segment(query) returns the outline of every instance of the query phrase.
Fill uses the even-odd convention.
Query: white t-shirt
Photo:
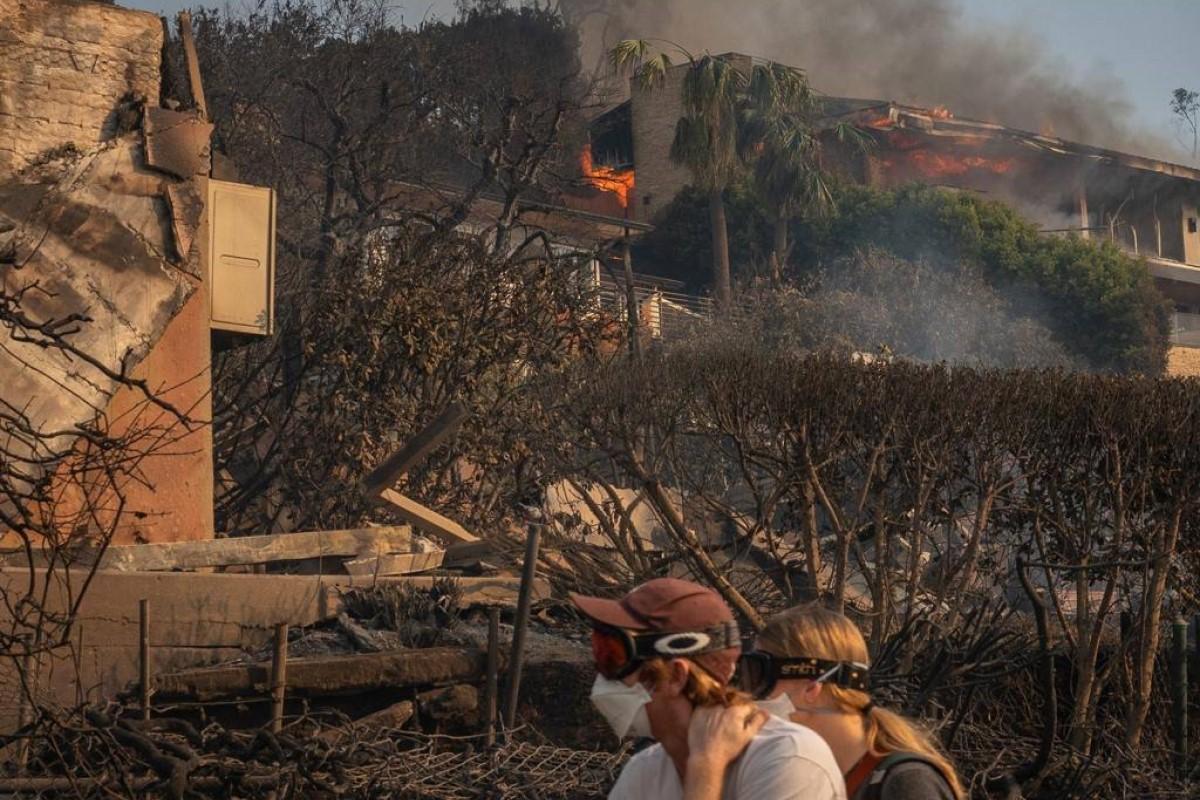
[[[809,728],[772,716],[739,759],[732,763],[726,773],[721,800],[846,800],[844,781],[830,748],[820,736]],[[656,744],[633,756],[623,769],[609,795],[609,800],[680,800],[683,796],[683,784],[673,762],[661,745]]]

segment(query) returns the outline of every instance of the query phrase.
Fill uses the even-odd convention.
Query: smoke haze
[[[561,0],[562,8],[582,25],[586,63],[596,63],[609,46],[623,38],[667,39],[694,52],[743,52],[803,68],[816,89],[834,95],[896,101],[921,106],[946,105],[955,116],[990,121],[1090,144],[1176,159],[1170,144],[1131,125],[1132,107],[1120,78],[1102,71],[1082,77],[1069,75],[1037,37],[1028,31],[1004,28],[982,29],[967,25],[955,0]]]

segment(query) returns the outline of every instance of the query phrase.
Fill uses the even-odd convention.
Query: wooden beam
[[[289,693],[312,696],[364,692],[401,687],[421,687],[481,679],[486,671],[486,653],[482,650],[464,648],[436,647],[430,648],[295,659],[288,664],[285,687]],[[185,698],[206,701],[229,697],[262,695],[270,687],[271,663],[262,663],[202,668],[160,676],[156,689],[160,698]]]
[[[183,45],[189,85],[193,101],[203,120],[208,122],[208,116],[197,53],[193,36],[190,12],[186,11],[179,11],[178,20],[181,41]]]
[[[458,402],[453,402],[432,422],[418,433],[403,447],[392,454],[363,479],[363,490],[370,499],[377,499],[384,489],[391,488],[399,478],[424,459],[431,452],[456,433],[468,416],[465,406]]]
[[[408,525],[361,529],[293,533],[262,536],[239,537],[211,540],[108,547],[100,560],[98,569],[114,571],[167,571],[179,569],[256,564],[278,561],[326,557],[362,556],[407,549],[412,545],[412,533]]]
[[[473,535],[456,522],[389,488],[384,488],[380,495],[381,499],[389,504],[409,524],[442,539],[449,544],[479,541],[479,537]]]
[[[355,576],[386,576],[411,574],[441,567],[446,554],[442,549],[437,551],[393,554],[383,554],[345,561],[344,565],[348,573]]]

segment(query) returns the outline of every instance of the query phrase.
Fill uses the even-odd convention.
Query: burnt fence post
[[[1188,624],[1185,619],[1179,618],[1174,622],[1170,662],[1170,669],[1172,704],[1172,727],[1176,772],[1185,779],[1188,775],[1188,736],[1187,723],[1188,677],[1187,663],[1188,655]]]

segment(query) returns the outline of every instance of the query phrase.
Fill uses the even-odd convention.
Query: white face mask
[[[796,708],[787,692],[783,691],[776,697],[770,699],[757,701],[756,705],[761,709],[776,717],[786,720],[790,720],[791,715],[796,712]]]
[[[779,695],[770,699],[757,701],[756,705],[772,715],[789,721],[792,715],[799,711],[786,691],[781,691]],[[804,708],[804,713],[815,714],[837,714],[841,713],[838,709],[821,707]],[[834,667],[815,679],[816,683],[821,684],[834,674],[841,666]]]
[[[652,737],[646,706],[653,698],[641,683],[636,683],[631,686],[621,681],[607,679],[598,674],[590,695],[592,704],[608,723],[618,739],[645,737]]]

